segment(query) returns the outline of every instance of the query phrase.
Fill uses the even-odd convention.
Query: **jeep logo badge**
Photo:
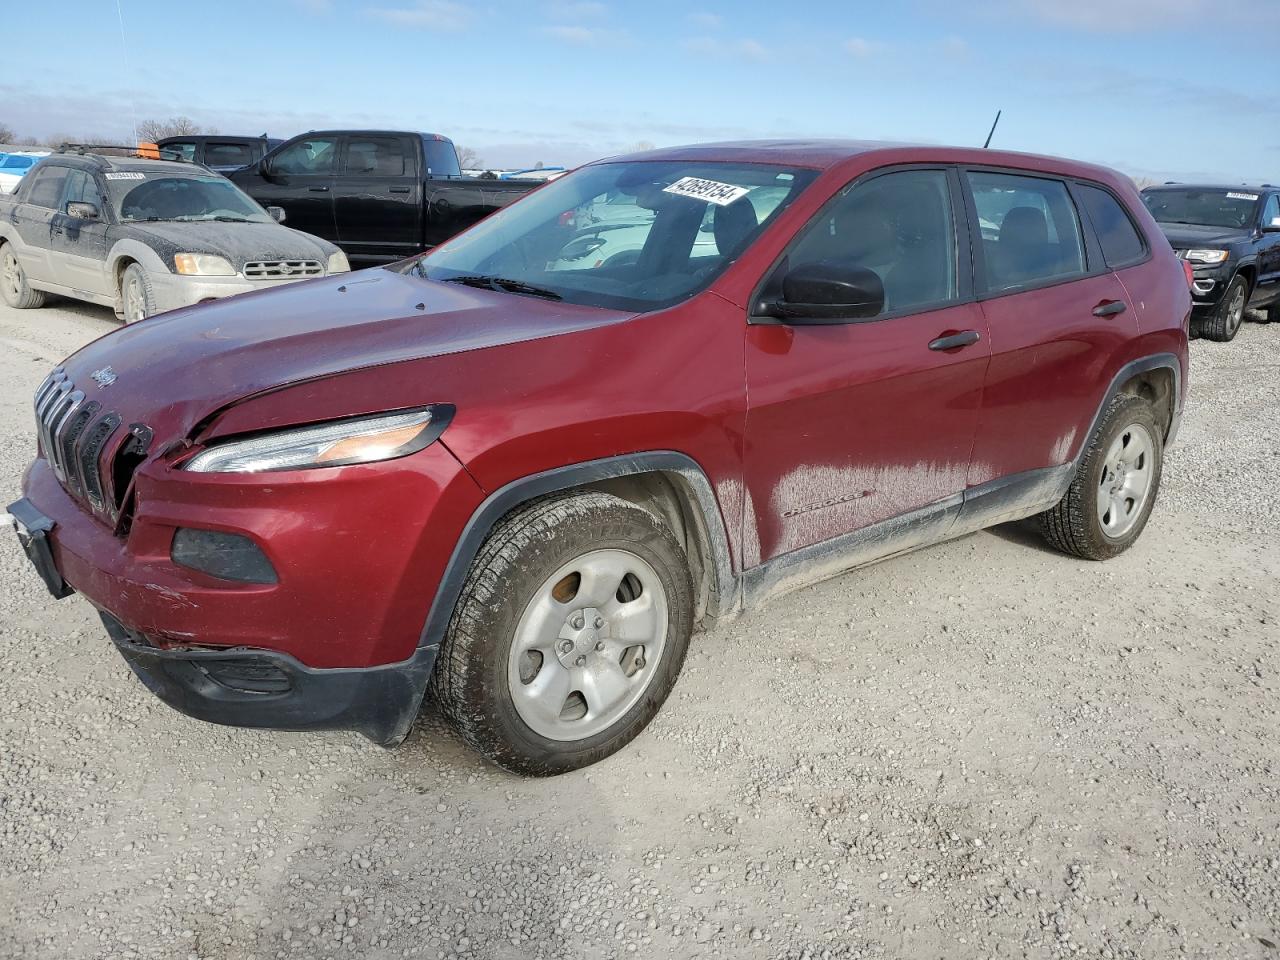
[[[116,381],[117,375],[109,365],[92,373],[91,377],[99,386],[104,388],[110,385]]]

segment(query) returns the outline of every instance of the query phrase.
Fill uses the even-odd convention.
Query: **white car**
[[[0,193],[13,193],[21,179],[35,164],[41,157],[49,155],[48,152],[17,152],[3,155],[0,159]]]

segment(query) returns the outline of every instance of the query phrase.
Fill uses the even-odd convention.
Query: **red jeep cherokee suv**
[[[78,591],[100,610],[109,635],[142,681],[173,707],[204,720],[259,727],[353,729],[386,746],[406,736],[428,689],[471,745],[510,770],[547,775],[591,763],[622,747],[654,716],[675,682],[693,632],[775,593],[854,566],[999,523],[1038,514],[1050,543],[1082,558],[1105,559],[1131,546],[1149,518],[1184,397],[1190,295],[1184,271],[1127,179],[1106,169],[1056,159],[991,151],[842,142],[760,142],[667,149],[592,164],[553,182],[417,260],[172,312],[101,337],[56,368],[35,396],[40,450],[10,511],[28,554],[55,595]]]

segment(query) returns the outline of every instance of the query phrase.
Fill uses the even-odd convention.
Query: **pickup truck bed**
[[[389,263],[427,250],[540,185],[540,181],[486,180],[462,176],[453,142],[439,135],[390,131],[325,131],[309,133],[287,141],[257,162],[230,174],[229,178],[265,206],[283,207],[288,225],[336,243],[354,264]]]

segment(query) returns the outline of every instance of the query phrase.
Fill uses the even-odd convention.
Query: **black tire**
[[[1266,323],[1273,323],[1280,324],[1280,302],[1267,308],[1263,315]]]
[[[560,774],[592,764],[621,749],[642,731],[664,703],[683,665],[693,627],[694,589],[686,554],[666,524],[648,511],[610,494],[587,492],[541,499],[518,509],[500,521],[476,557],[459,598],[434,671],[433,693],[442,711],[468,743],[493,763],[516,773],[539,776]],[[580,740],[555,740],[539,734],[519,716],[508,681],[509,658],[520,620],[549,577],[577,558],[595,550],[622,550],[643,559],[659,576],[667,604],[666,638],[659,661],[639,700],[605,730]]]
[[[130,263],[121,277],[121,317],[127,323],[134,322],[151,317],[157,312],[153,285],[149,275],[139,263]],[[132,308],[131,299],[131,285],[135,284],[140,300],[141,316],[137,315]]]
[[[16,309],[32,309],[44,306],[47,296],[45,292],[31,288],[19,261],[8,243],[0,242],[0,295],[9,306]]]
[[[1127,549],[1138,539],[1146,525],[1157,498],[1163,469],[1163,433],[1151,406],[1145,399],[1121,393],[1110,401],[1090,441],[1067,493],[1057,505],[1039,516],[1042,532],[1050,544],[1065,553],[1091,560],[1104,560],[1115,556]],[[1149,487],[1140,514],[1124,534],[1114,538],[1104,531],[1098,505],[1098,491],[1104,480],[1107,454],[1116,439],[1135,425],[1143,427],[1151,439],[1153,463]]]
[[[1246,311],[1249,294],[1249,286],[1246,277],[1237,275],[1229,283],[1218,305],[1211,314],[1199,320],[1197,333],[1203,338],[1219,342],[1228,342],[1233,340],[1243,322]]]

